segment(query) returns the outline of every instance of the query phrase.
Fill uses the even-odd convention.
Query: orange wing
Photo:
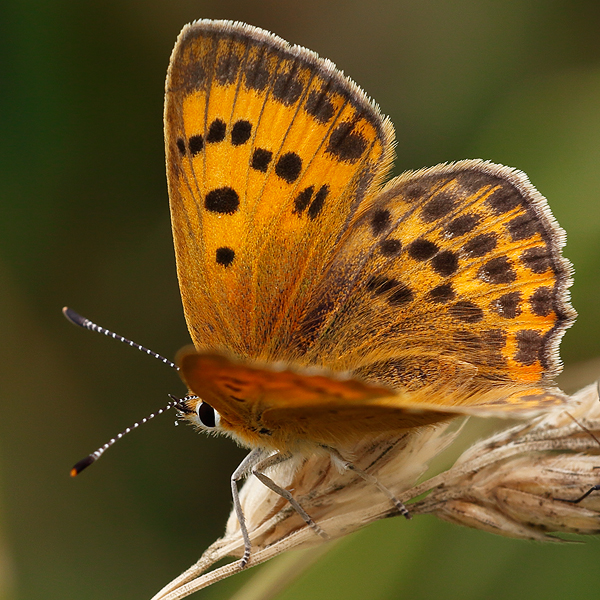
[[[568,288],[571,283],[571,264],[560,254],[566,236],[552,216],[546,202],[521,172],[482,161],[464,161],[405,174],[392,181],[363,214],[350,226],[334,258],[313,291],[311,303],[297,327],[295,360],[308,364],[324,364],[336,370],[350,370],[364,378],[396,388],[410,390],[436,384],[445,387],[459,378],[473,390],[484,391],[517,385],[545,388],[561,370],[557,347],[564,332],[573,322],[576,314],[569,302]]]
[[[225,349],[241,356],[268,359],[282,351],[275,341],[287,336],[305,302],[311,281],[319,277],[334,251],[347,222],[359,203],[381,184],[392,159],[393,127],[358,87],[339,72],[331,62],[251,26],[220,21],[201,21],[183,28],[172,54],[166,84],[165,129],[168,183],[179,281],[188,328],[196,346]]]
[[[178,355],[182,376],[191,391],[201,399],[190,400],[192,411],[198,402],[205,401],[220,413],[222,429],[246,445],[270,447],[283,451],[296,449],[306,443],[334,445],[356,442],[369,435],[387,432],[396,432],[435,423],[458,415],[530,417],[565,400],[559,390],[530,389],[514,386],[499,400],[495,393],[467,394],[460,388],[447,389],[442,393],[426,388],[411,392],[397,392],[391,389],[323,371],[279,369],[232,359],[213,353],[199,353],[192,349],[185,349]]]
[[[196,348],[265,364],[276,360],[303,367],[318,366],[396,390],[392,405],[403,407],[396,426],[406,423],[405,408],[421,403],[424,408],[478,406],[478,414],[517,412],[556,403],[563,397],[551,383],[560,370],[557,345],[576,316],[568,297],[572,266],[560,253],[566,239],[543,198],[520,171],[477,160],[438,166],[400,176],[379,189],[391,161],[392,128],[361,90],[326,60],[254,27],[226,22],[201,21],[183,29],[172,55],[167,81],[165,121],[169,190],[179,280],[187,323]],[[247,413],[209,378],[217,374],[213,370],[189,380],[198,395],[208,394],[220,413]],[[267,394],[283,423],[302,401],[302,392],[277,399],[273,389]],[[310,402],[315,415],[331,401],[327,394]],[[435,418],[419,417],[421,424]]]

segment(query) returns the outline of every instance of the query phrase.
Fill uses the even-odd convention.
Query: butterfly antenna
[[[100,333],[124,343],[157,359],[174,369],[179,371],[179,367],[173,362],[159,354],[143,346],[96,324],[90,320],[80,315],[76,312],[68,307],[64,307],[62,311],[67,320],[76,325],[89,330]]]
[[[88,456],[76,463],[69,473],[73,478],[103,455],[106,450],[112,446],[124,436],[148,421],[172,408],[174,408],[184,413],[191,412],[187,405],[187,400],[193,399],[198,397],[191,395],[186,396],[183,398],[178,398],[170,394],[171,401],[168,404],[124,430]],[[65,306],[62,311],[67,320],[76,325],[89,330],[100,333],[124,343],[153,357],[174,369],[179,371],[179,367],[176,364],[159,354],[141,345],[98,325],[69,308]]]
[[[88,456],[76,463],[70,472],[70,476],[74,477],[101,457],[107,449],[114,445],[119,440],[132,431],[148,421],[172,408],[179,410],[186,413],[191,411],[186,405],[187,400],[198,398],[192,395],[185,396],[184,398],[178,398],[170,394],[171,401],[168,404],[124,430]]]

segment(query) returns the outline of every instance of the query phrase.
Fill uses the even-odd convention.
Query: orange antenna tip
[[[73,467],[70,472],[70,477],[74,477],[94,462],[98,458],[97,453],[93,453],[76,463]]]

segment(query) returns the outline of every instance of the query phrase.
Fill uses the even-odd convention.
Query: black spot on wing
[[[510,292],[503,295],[491,302],[491,306],[501,317],[512,319],[520,315],[522,311],[521,306],[521,293],[517,291],[513,292]]]
[[[478,277],[487,283],[496,284],[502,284],[511,283],[516,280],[516,274],[511,263],[506,256],[502,256],[490,260],[481,267],[478,272]]]
[[[376,295],[380,295],[390,291],[394,289],[399,282],[397,280],[380,275],[371,277],[366,283],[366,286],[369,291]]]
[[[528,239],[535,235],[539,230],[539,223],[537,218],[533,212],[529,211],[524,214],[518,216],[513,219],[506,225],[513,241],[518,241]]]
[[[402,195],[405,200],[414,202],[423,198],[427,195],[428,191],[428,187],[422,183],[414,182],[415,183],[410,183],[405,186],[402,191]]]
[[[221,247],[216,250],[216,262],[221,265],[227,267],[231,265],[235,257],[235,253],[234,250],[228,247]]]
[[[252,129],[252,125],[249,121],[245,120],[239,120],[233,125],[231,133],[231,141],[232,145],[237,146],[241,145],[248,141],[251,135]]]
[[[301,351],[305,351],[310,345],[327,319],[328,315],[332,313],[335,307],[334,301],[326,300],[322,300],[304,317],[299,331],[300,335],[295,340],[295,346]]]
[[[193,156],[201,152],[204,146],[204,143],[202,135],[194,135],[189,138],[188,144],[190,152]]]
[[[506,184],[500,187],[491,194],[486,201],[486,203],[493,212],[498,215],[508,212],[518,207],[522,204],[522,198],[519,192],[512,186]]]
[[[276,164],[275,169],[276,175],[288,183],[292,183],[298,179],[302,168],[302,161],[299,155],[294,152],[288,152],[282,155],[281,155]]]
[[[216,119],[210,124],[206,139],[206,143],[217,143],[221,142],[225,139],[226,129],[226,123],[221,119]]]
[[[230,187],[223,187],[212,190],[206,195],[204,204],[206,209],[212,212],[222,214],[232,214],[236,212],[239,206],[239,197],[236,191]]]
[[[539,316],[548,316],[553,309],[553,291],[548,287],[538,287],[530,298],[529,302],[533,313]]]
[[[321,211],[323,207],[325,199],[329,193],[329,185],[323,185],[316,194],[307,212],[309,219],[315,219]]]
[[[520,259],[523,264],[534,273],[539,274],[545,273],[551,266],[551,255],[549,249],[544,246],[537,246],[526,250],[521,254]]]
[[[443,251],[433,257],[431,264],[432,268],[440,275],[446,277],[455,273],[458,268],[458,257],[453,251]]]
[[[426,239],[420,238],[411,243],[408,248],[409,255],[414,259],[420,261],[426,260],[432,257],[438,250],[438,246],[434,243]]]
[[[296,214],[302,214],[309,204],[312,198],[314,191],[314,186],[310,186],[299,192],[294,201],[294,208],[293,212]]]
[[[370,278],[366,283],[366,287],[374,296],[380,296],[389,293],[387,300],[388,304],[392,306],[400,306],[413,300],[414,295],[411,289],[405,284],[395,279],[380,275],[377,275]]]
[[[293,72],[283,73],[277,77],[273,86],[273,97],[278,101],[288,106],[294,104],[301,96],[303,89],[303,85],[295,76]]]
[[[390,306],[398,307],[408,303],[414,299],[414,295],[410,287],[403,283],[399,282],[398,283],[393,292],[389,296],[387,301]]]
[[[533,330],[521,330],[516,332],[517,348],[518,348],[514,358],[518,362],[526,366],[530,366],[540,359],[540,355],[542,348],[543,339],[539,331]]]
[[[394,239],[387,239],[382,241],[379,245],[380,252],[385,256],[389,257],[398,255],[402,249],[402,245],[400,240]]]
[[[328,123],[334,115],[334,108],[332,103],[329,99],[327,93],[323,91],[312,90],[309,94],[305,103],[304,110],[318,121],[322,123]]]
[[[468,241],[463,247],[463,250],[468,257],[472,258],[481,257],[495,249],[497,244],[497,237],[495,233],[486,233],[477,236]]]
[[[253,153],[251,164],[252,168],[261,172],[266,172],[271,161],[273,155],[272,151],[260,148],[257,148]]]
[[[443,217],[451,211],[452,211],[455,205],[455,199],[447,192],[441,191],[425,204],[422,210],[421,215],[425,222],[432,222]]]
[[[354,131],[354,125],[350,122],[341,122],[333,131],[330,136],[326,151],[339,160],[345,162],[357,162],[360,158],[367,148],[367,141],[361,133]]]
[[[449,301],[454,299],[456,295],[454,289],[450,283],[445,283],[437,286],[430,291],[429,295],[432,301],[439,303],[445,303]]]
[[[450,237],[458,237],[470,232],[480,223],[480,216],[476,214],[463,214],[446,225],[445,230],[446,234]]]
[[[372,232],[374,236],[378,236],[389,227],[390,223],[391,216],[389,210],[385,209],[376,209],[372,214],[370,218],[370,223]]]

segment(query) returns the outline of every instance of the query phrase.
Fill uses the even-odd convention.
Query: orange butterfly
[[[195,348],[182,351],[177,361],[191,393],[178,406],[182,415],[202,429],[224,433],[252,450],[232,476],[234,504],[245,542],[244,566],[249,558],[251,545],[235,482],[251,473],[290,502],[319,535],[326,535],[289,494],[263,473],[265,469],[299,454],[328,453],[334,462],[373,480],[372,475],[359,471],[340,451],[372,436],[414,429],[460,415],[529,416],[565,401],[551,380],[561,371],[557,345],[576,315],[568,300],[572,266],[560,253],[566,237],[541,196],[521,171],[479,160],[468,160],[403,174],[383,185],[393,158],[394,128],[362,90],[327,60],[260,29],[239,23],[203,20],[184,27],[173,50],[166,83],[165,132],[169,194],[179,282],[187,323]],[[407,510],[389,493],[401,513]]]

